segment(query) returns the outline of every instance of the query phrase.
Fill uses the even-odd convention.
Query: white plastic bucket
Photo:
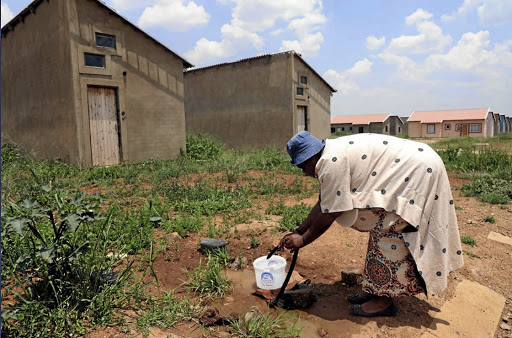
[[[255,275],[256,279],[257,287],[263,289],[276,289],[281,288],[284,282],[285,278],[285,274],[286,260],[282,257],[274,255],[267,260],[267,256],[263,256],[258,258],[253,262],[253,266],[255,270]]]

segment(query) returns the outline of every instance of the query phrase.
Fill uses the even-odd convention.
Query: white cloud
[[[108,2],[111,7],[115,9],[120,11],[137,9],[139,8],[143,8],[152,5],[158,1],[156,0],[112,0]]]
[[[512,1],[496,0],[485,0],[482,5],[478,7],[477,12],[482,22],[487,25],[497,25],[512,22]]]
[[[396,53],[419,54],[442,51],[448,45],[453,41],[450,35],[444,35],[441,28],[432,21],[425,20],[428,16],[424,12],[418,13],[419,10],[408,17],[410,23],[415,23],[419,34],[410,36],[403,35],[392,39],[388,48],[388,52]]]
[[[242,50],[254,49],[259,50],[264,47],[266,37],[273,36],[291,31],[296,39],[287,39],[282,41],[281,50],[294,50],[305,55],[314,55],[320,48],[324,40],[322,33],[318,31],[321,25],[328,21],[322,13],[322,2],[318,0],[304,0],[300,1],[292,0],[223,0],[222,3],[234,3],[235,5],[232,11],[232,17],[229,23],[222,26],[220,42],[210,41],[202,38],[189,54],[200,59],[200,55],[197,53],[200,47],[205,45],[207,40],[211,46],[229,46],[227,52],[218,54],[227,57],[233,55]],[[215,53],[208,55],[205,59],[211,59]]]
[[[367,49],[371,50],[375,50],[381,48],[385,43],[386,39],[384,36],[380,38],[378,38],[374,36],[368,36],[366,39],[366,45]]]
[[[209,22],[210,16],[205,10],[203,6],[198,6],[194,1],[189,1],[186,5],[183,0],[159,0],[157,3],[150,7],[146,7],[138,21],[138,25],[142,28],[153,26],[159,26],[171,31],[185,31],[193,27],[204,25]]]
[[[465,15],[476,8],[479,5],[484,1],[482,0],[464,0],[464,1],[463,5],[458,8],[457,13],[460,15]]]
[[[449,15],[445,14],[441,16],[441,22],[449,22],[455,20],[455,17],[453,15]]]
[[[301,40],[283,40],[279,51],[286,51],[293,50],[301,54],[306,55],[315,55],[321,47],[321,45],[324,41],[324,37],[323,37],[322,33],[318,32],[313,34],[308,34],[301,36]]]
[[[1,25],[2,27],[10,21],[14,16],[14,15],[10,9],[9,8],[7,4],[3,4],[2,2],[1,7]]]
[[[233,47],[230,41],[226,40],[223,40],[219,42],[215,41],[211,41],[205,38],[201,38],[196,44],[193,50],[189,51],[184,54],[184,57],[192,63],[195,64],[202,64],[218,59],[224,58],[232,55],[236,52]]]
[[[489,38],[489,31],[481,31],[477,33],[466,33],[448,53],[441,55],[431,55],[425,62],[426,66],[429,71],[440,71],[447,69],[455,71],[475,73],[481,75],[486,76],[494,74],[504,76],[504,72],[512,70],[512,39],[501,44],[496,44],[493,49],[487,49],[491,44]]]
[[[407,17],[406,18],[406,24],[408,25],[412,25],[422,21],[425,21],[431,19],[433,15],[431,13],[420,8],[421,9],[418,9],[413,13]]]
[[[361,76],[370,74],[373,64],[372,62],[365,58],[364,60],[357,61],[351,68],[344,71],[340,72],[330,69],[324,73],[324,77],[328,82],[333,83],[341,95],[347,95],[359,90],[361,86],[356,82],[357,78]]]
[[[249,31],[244,29],[239,26],[230,25],[226,24],[221,27],[221,32],[223,37],[230,40],[237,41],[241,46],[245,42],[249,42],[254,48],[259,49],[263,48],[264,43],[263,39],[256,33]]]

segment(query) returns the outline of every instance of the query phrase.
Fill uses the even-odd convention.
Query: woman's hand
[[[292,252],[304,246],[304,241],[303,236],[299,234],[296,232],[286,235],[280,240],[279,245],[280,248],[284,247]]]

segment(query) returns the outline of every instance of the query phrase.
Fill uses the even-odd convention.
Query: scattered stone
[[[203,254],[207,254],[209,252],[217,250],[226,251],[226,241],[219,239],[208,238],[201,241],[200,246],[201,244],[201,251]]]
[[[318,331],[318,335],[321,337],[323,337],[327,335],[328,333],[325,329],[321,328]]]
[[[199,320],[202,325],[209,326],[214,325],[219,322],[222,321],[222,317],[219,314],[219,310],[215,308],[211,307],[205,309],[199,318]]]
[[[467,222],[467,224],[473,224],[474,223],[473,220],[469,219]]]
[[[361,271],[359,268],[351,267],[347,267],[346,269],[341,272],[341,279],[342,283],[344,283],[348,286],[355,286],[360,285],[363,279]]]
[[[233,297],[229,296],[225,298],[225,302],[227,303],[231,303],[235,301],[235,299]]]
[[[500,323],[500,328],[506,331],[510,331],[511,329],[511,328],[508,324],[502,323],[501,325]]]
[[[169,235],[169,239],[173,242],[173,241],[177,241],[181,239],[181,237],[178,232],[174,232]]]
[[[241,270],[247,267],[248,261],[249,260],[245,257],[240,257],[242,258],[236,257],[233,262],[229,265],[229,268],[233,270]]]
[[[510,316],[503,316],[502,319],[503,322],[508,323],[509,317]]]

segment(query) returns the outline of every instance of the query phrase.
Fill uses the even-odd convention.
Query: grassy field
[[[200,300],[190,301],[178,297],[171,292],[161,297],[152,296],[146,292],[147,283],[159,283],[151,263],[165,245],[152,237],[156,229],[165,233],[177,232],[183,237],[200,231],[209,237],[227,237],[236,225],[262,216],[251,211],[253,199],[266,199],[269,205],[264,214],[281,216],[275,231],[282,232],[295,228],[307,214],[309,207],[300,203],[290,208],[283,204],[283,197],[293,196],[298,200],[313,195],[317,187],[314,179],[303,177],[298,169],[290,166],[286,152],[270,148],[252,151],[229,149],[207,137],[200,135],[188,135],[186,152],[174,160],[151,160],[108,167],[79,170],[58,160],[39,160],[28,157],[14,144],[2,145],[2,270],[2,336],[62,337],[70,333],[80,335],[101,326],[123,325],[126,319],[116,314],[121,309],[134,309],[139,315],[135,329],[146,335],[150,326],[171,327],[181,321],[198,317],[202,309]],[[462,193],[489,203],[506,204],[512,199],[512,139],[509,135],[485,140],[462,139],[444,140],[431,144],[438,152],[449,169],[471,180],[462,187]],[[230,290],[230,283],[221,272],[230,259],[219,253],[208,256],[195,270],[189,272],[185,285],[190,292],[209,297],[220,297]],[[234,336],[295,337],[300,331],[296,325],[283,325],[282,318],[260,314],[248,320],[235,320],[230,325],[230,331]],[[475,143],[490,143],[489,149],[475,151]],[[259,245],[256,233],[251,239],[251,245]]]

